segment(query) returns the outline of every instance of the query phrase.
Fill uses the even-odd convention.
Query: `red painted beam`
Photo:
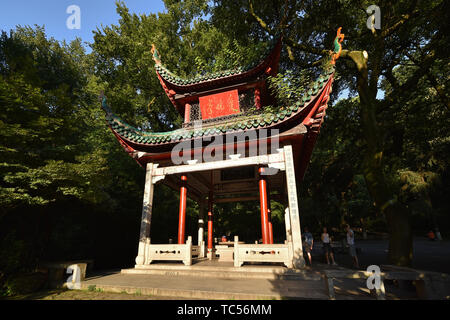
[[[184,244],[185,240],[185,229],[186,211],[187,189],[186,184],[187,186],[187,179],[186,175],[181,177],[182,182],[182,186],[180,189],[180,195],[179,216],[178,237],[178,244]]]

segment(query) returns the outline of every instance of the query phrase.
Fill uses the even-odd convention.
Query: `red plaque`
[[[202,120],[208,119],[239,113],[240,111],[239,104],[238,89],[217,94],[201,97],[199,99],[202,116]]]

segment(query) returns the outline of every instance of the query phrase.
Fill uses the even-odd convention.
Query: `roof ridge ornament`
[[[102,90],[99,95],[99,97],[98,97],[101,102],[101,108],[108,114],[106,115],[110,115],[112,114],[112,110],[111,109],[108,105],[107,103],[107,99],[106,95],[105,95],[103,90]]]
[[[334,41],[334,50],[331,54],[331,64],[334,65],[335,65],[336,60],[339,58],[342,51],[342,47],[341,43],[343,42],[345,35],[341,33],[341,31],[342,27],[339,27],[337,31],[337,35]]]
[[[156,64],[161,65],[161,62],[159,54],[157,49],[156,48],[155,44],[152,44],[152,47],[151,52],[153,57],[153,61],[154,60]]]

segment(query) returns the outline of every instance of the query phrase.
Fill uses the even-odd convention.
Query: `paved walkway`
[[[124,292],[132,294],[138,293],[146,295],[170,296],[198,299],[218,299],[255,300],[262,299],[266,300],[279,299],[326,299],[328,298],[322,281],[312,280],[281,280],[255,279],[209,278],[185,276],[174,276],[135,274],[127,274],[116,273],[103,276],[89,278],[82,282],[82,289],[100,289],[111,292]]]
[[[256,300],[291,299],[329,299],[322,275],[323,270],[350,270],[343,265],[333,266],[313,261],[313,266],[300,270],[291,270],[279,265],[268,264],[262,265],[245,265],[240,268],[234,268],[232,263],[204,260],[196,260],[192,266],[186,266],[181,263],[170,263],[160,262],[138,269],[132,268],[89,276],[81,285],[82,289],[96,290],[101,289],[102,291],[159,297],[194,299]],[[367,288],[366,279],[334,279],[336,299],[374,299]],[[414,286],[400,286],[385,280],[386,299],[417,299]]]
[[[193,266],[185,266],[180,263],[157,263],[138,269],[126,269],[90,277],[82,283],[82,289],[100,289],[106,292],[112,292],[183,298],[190,299],[264,300],[281,299],[328,299],[328,294],[320,271],[327,269],[346,269],[340,266],[330,266],[323,264],[315,264],[313,268],[307,267],[303,270],[290,270],[280,265],[267,264],[263,265],[245,265],[240,268],[234,268],[232,263],[203,260],[194,262]],[[374,299],[370,295],[364,281],[344,281],[336,280],[336,295],[338,299]]]

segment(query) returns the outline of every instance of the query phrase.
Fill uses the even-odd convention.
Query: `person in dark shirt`
[[[325,226],[323,229],[323,234],[322,232],[321,238],[323,245],[323,246],[325,253],[327,264],[330,264],[330,259],[331,257],[332,265],[337,265],[334,259],[333,250],[332,252],[331,242],[332,240],[330,236],[327,231],[327,229]]]

